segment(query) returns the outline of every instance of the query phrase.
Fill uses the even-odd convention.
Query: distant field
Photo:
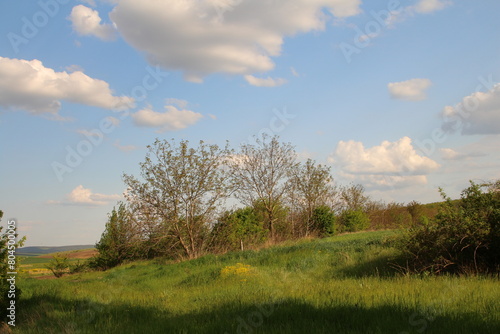
[[[69,260],[70,263],[72,263],[85,260],[93,256],[97,253],[97,250],[93,248],[88,249],[72,250],[49,254],[45,254],[33,256],[20,256],[21,266],[21,270],[33,276],[46,275],[51,275],[51,271],[46,269],[46,265],[52,260],[54,256],[66,256]]]
[[[325,239],[291,242],[257,251],[236,252],[218,256],[208,255],[195,260],[177,263],[161,260],[144,261],[127,264],[105,272],[91,272],[49,280],[25,278],[18,281],[22,292],[18,307],[18,320],[14,333],[196,333],[308,333],[379,334],[436,333],[467,333],[500,334],[500,283],[498,279],[483,277],[425,277],[403,276],[394,271],[387,263],[395,260],[398,253],[384,242],[395,232],[380,231],[349,234]]]

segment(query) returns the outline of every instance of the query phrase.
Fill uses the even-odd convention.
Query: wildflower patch
[[[239,263],[235,264],[237,265],[232,266],[228,266],[224,267],[221,271],[221,277],[244,277],[253,275],[255,272],[255,268],[251,267],[251,265]]]

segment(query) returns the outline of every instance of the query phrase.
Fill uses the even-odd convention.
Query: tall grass
[[[386,263],[396,258],[397,252],[382,242],[393,232],[369,232],[339,236],[327,239],[292,242],[258,251],[235,252],[220,256],[210,255],[195,260],[178,263],[160,260],[137,262],[121,266],[108,271],[79,274],[56,280],[39,280],[27,278],[19,283],[23,291],[19,304],[17,333],[301,333],[500,333],[500,284],[497,279],[482,277],[415,277],[398,275]]]

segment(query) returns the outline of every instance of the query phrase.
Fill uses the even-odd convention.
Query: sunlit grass
[[[120,266],[106,272],[96,272],[74,275],[55,280],[39,280],[27,278],[19,283],[23,291],[19,306],[17,333],[260,333],[500,333],[500,284],[498,279],[481,277],[419,277],[403,276],[394,271],[386,262],[395,260],[397,253],[382,242],[394,232],[366,232],[318,240],[305,240],[256,251],[235,252],[219,256],[209,255],[195,260],[178,263],[160,260],[137,262]]]

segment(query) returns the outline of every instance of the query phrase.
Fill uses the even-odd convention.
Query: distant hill
[[[94,245],[72,245],[68,246],[51,247],[47,246],[35,246],[18,248],[16,251],[16,255],[25,256],[35,256],[53,253],[65,252],[70,251],[94,248]]]

